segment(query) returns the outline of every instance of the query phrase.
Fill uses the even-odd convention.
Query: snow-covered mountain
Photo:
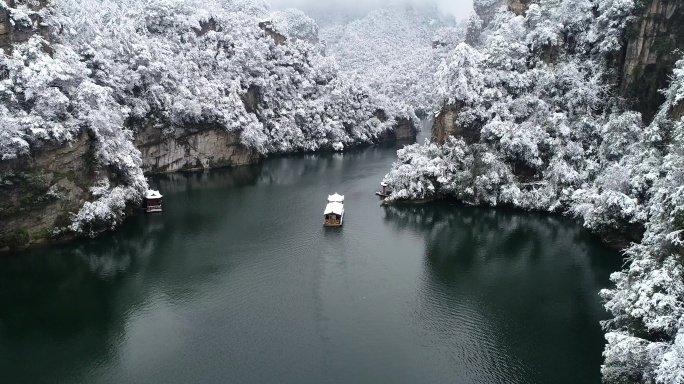
[[[627,268],[612,275],[615,286],[600,293],[613,318],[603,324],[607,340],[603,377],[609,383],[684,383],[684,101],[684,61],[681,56],[684,9],[680,1],[592,0],[474,0],[477,14],[461,24],[429,7],[391,7],[364,14],[307,14],[294,8],[272,13],[263,0],[26,0],[0,1],[0,187],[6,198],[0,204],[0,249],[22,245],[58,234],[93,234],[118,224],[147,187],[144,173],[248,163],[268,154],[339,148],[415,134],[416,109],[436,113],[432,142],[405,147],[384,180],[392,188],[391,201],[454,198],[470,203],[572,214],[608,241],[626,246]]]
[[[328,52],[335,57],[339,65],[341,74],[355,83],[367,84],[381,93],[390,97],[403,100],[418,110],[427,111],[431,110],[436,99],[434,83],[434,76],[440,62],[446,53],[465,38],[465,24],[458,23],[452,15],[442,13],[437,7],[429,6],[421,7],[406,5],[388,7],[372,11],[360,18],[319,11],[312,13],[321,27],[321,36],[326,43]]]
[[[627,246],[628,268],[611,276],[617,286],[600,292],[613,319],[604,323],[607,342],[603,378],[608,383],[684,383],[684,270],[682,266],[684,219],[684,112],[684,58],[677,62],[664,92],[665,100],[652,120],[631,109],[643,107],[623,98],[624,81],[633,81],[632,73],[648,74],[651,55],[624,55],[626,44],[653,51],[664,49],[658,41],[668,40],[672,50],[677,42],[671,36],[684,19],[682,5],[654,2],[647,7],[634,1],[564,1],[544,2],[479,0],[475,5],[484,17],[469,20],[467,43],[458,45],[438,69],[437,94],[441,107],[432,131],[434,142],[406,147],[384,180],[393,190],[390,200],[454,198],[475,204],[498,205],[571,214],[607,240]],[[670,52],[664,52],[662,58],[667,62]]]
[[[9,231],[21,229],[33,206],[43,225],[29,227],[29,239],[42,236],[59,221],[63,233],[92,234],[119,223],[128,205],[137,201],[147,186],[143,173],[247,163],[267,154],[330,149],[380,141],[390,137],[415,135],[415,115],[408,105],[374,91],[366,84],[351,82],[340,76],[335,58],[323,54],[316,24],[300,11],[270,12],[264,3],[246,0],[214,1],[62,0],[37,6],[32,2],[0,3],[0,7],[10,20],[7,27],[24,26],[26,40],[6,46],[0,62],[4,75],[0,82],[0,149],[2,178],[17,187],[5,209],[3,235],[25,239]],[[45,150],[60,146],[85,148],[93,168],[85,178],[47,171],[30,160]],[[72,210],[78,201],[83,206],[67,223],[53,215],[38,215],[48,203],[58,213],[67,200]],[[31,195],[26,197],[27,173],[47,174]],[[46,26],[53,32],[48,37],[36,32]],[[16,208],[20,201],[33,202],[20,208],[21,215]]]

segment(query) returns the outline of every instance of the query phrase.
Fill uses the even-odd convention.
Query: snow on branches
[[[67,145],[86,130],[93,141],[95,164],[108,175],[108,192],[92,193],[93,200],[75,215],[71,231],[93,234],[96,223],[105,228],[117,223],[123,216],[122,206],[138,200],[146,187],[140,154],[133,144],[134,135],[141,129],[158,129],[162,136],[191,127],[210,126],[236,133],[243,144],[263,154],[338,148],[372,142],[394,127],[398,119],[415,119],[412,108],[378,94],[365,84],[357,84],[341,78],[335,59],[324,55],[316,23],[298,10],[288,10],[270,15],[266,2],[254,0],[204,1],[193,0],[64,0],[55,3],[45,18],[55,34],[52,45],[38,36],[15,46],[10,56],[0,54],[0,67],[7,75],[0,80],[0,156],[4,160],[24,155],[48,142]],[[276,40],[280,33],[286,41]]]
[[[500,10],[486,28],[475,35],[475,45],[460,44],[438,68],[438,95],[443,105],[458,112],[454,124],[458,131],[477,131],[466,141],[449,136],[443,144],[410,145],[399,152],[399,160],[383,180],[392,188],[390,200],[454,197],[474,204],[506,204],[521,208],[565,212],[582,219],[586,227],[605,236],[618,232],[635,234],[635,242],[645,229],[641,242],[626,249],[627,268],[610,276],[616,287],[600,292],[613,318],[604,323],[607,343],[602,374],[607,383],[684,383],[684,202],[684,120],[681,113],[684,100],[684,59],[676,64],[669,88],[663,91],[667,99],[651,125],[644,126],[640,114],[627,110],[612,92],[607,57],[622,45],[623,31],[634,7],[634,1],[562,0],[531,5],[524,17]]]
[[[602,369],[604,376],[614,378],[611,382],[624,382],[626,378],[636,377],[636,382],[684,383],[684,270],[682,263],[684,246],[684,120],[672,114],[681,101],[684,88],[684,58],[676,64],[670,87],[664,92],[666,100],[647,132],[659,132],[672,138],[671,142],[662,149],[660,137],[652,142],[653,149],[646,148],[640,162],[632,161],[634,171],[633,184],[647,183],[644,194],[649,198],[642,206],[647,213],[646,230],[642,243],[631,246],[624,253],[631,262],[627,269],[613,274],[611,278],[615,284],[615,288],[602,291],[606,304],[614,319],[604,324],[609,336],[605,352],[606,362]],[[629,357],[622,346],[626,342],[637,345],[642,352],[644,362],[635,367],[628,367]]]
[[[339,62],[341,75],[356,83],[365,84],[382,94],[407,103],[415,109],[427,112],[433,108],[436,98],[433,90],[435,85],[434,75],[443,55],[465,38],[465,25],[458,24],[452,17],[440,13],[436,7],[426,6],[401,6],[397,5],[373,11],[362,18],[342,23],[327,20],[323,17],[321,35],[326,42],[329,51]]]

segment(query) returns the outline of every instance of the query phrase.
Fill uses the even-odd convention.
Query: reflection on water
[[[453,338],[459,344],[472,344],[468,351],[478,350],[484,353],[479,359],[490,359],[494,356],[509,363],[500,367],[477,363],[472,355],[467,358],[456,353],[455,362],[461,362],[465,371],[475,370],[467,381],[486,378],[487,382],[506,382],[513,369],[532,382],[547,382],[549,377],[572,378],[567,382],[598,382],[603,340],[598,322],[606,316],[596,297],[598,291],[605,286],[610,273],[619,267],[619,258],[599,244],[575,223],[563,217],[451,205],[446,203],[414,206],[391,206],[385,208],[385,221],[397,231],[410,231],[425,238],[425,267],[417,316],[428,313],[433,323],[441,324],[437,344]],[[550,351],[540,348],[529,340],[558,345]],[[448,321],[453,316],[452,310],[459,312],[457,323]],[[583,374],[582,366],[595,368]],[[463,334],[473,337],[464,341]],[[489,332],[476,332],[485,327]]]
[[[603,339],[597,322],[604,316],[596,294],[608,281],[609,272],[618,268],[619,260],[572,222],[558,217],[454,206],[444,203],[416,206],[381,207],[373,193],[395,156],[395,148],[377,147],[340,154],[308,155],[274,158],[257,165],[195,173],[160,175],[150,181],[165,195],[164,213],[156,215],[136,214],[119,229],[102,237],[0,257],[0,373],[10,382],[50,383],[171,382],[478,382],[582,383],[597,382]],[[335,191],[346,195],[344,228],[323,228],[321,221],[326,196]]]

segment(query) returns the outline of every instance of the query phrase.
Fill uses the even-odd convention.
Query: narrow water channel
[[[442,203],[400,207],[381,207],[374,191],[396,157],[395,148],[372,148],[347,153],[275,158],[258,165],[200,173],[164,175],[150,180],[164,195],[164,213],[153,215],[137,214],[116,231],[95,239],[0,256],[0,382],[12,383],[599,383],[603,336],[598,322],[606,317],[597,294],[621,263],[619,254],[602,246],[577,224],[563,217],[467,207]],[[337,192],[346,196],[344,228],[323,229],[322,216],[327,194]]]

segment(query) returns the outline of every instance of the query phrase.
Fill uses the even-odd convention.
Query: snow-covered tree
[[[101,185],[92,190],[92,201],[84,205],[68,229],[78,233],[92,233],[116,224],[122,219],[126,205],[137,201],[146,187],[140,154],[133,144],[134,137],[140,130],[157,129],[163,138],[180,130],[210,127],[236,133],[242,144],[264,154],[341,148],[375,141],[397,125],[398,120],[416,120],[412,107],[378,93],[367,85],[349,81],[339,75],[339,67],[333,57],[324,55],[324,47],[318,42],[318,25],[300,11],[290,10],[271,14],[265,2],[254,0],[60,0],[42,12],[44,22],[51,26],[54,35],[53,44],[36,34],[28,42],[14,46],[11,55],[0,55],[0,67],[6,75],[0,81],[0,157],[5,160],[24,155],[46,143],[68,145],[85,130],[94,142],[95,158],[104,178]],[[30,9],[12,9],[12,14],[19,18]]]
[[[626,270],[614,273],[611,278],[617,287],[601,291],[606,303],[606,307],[615,317],[603,325],[607,331],[608,344],[604,353],[606,361],[602,369],[604,376],[615,382],[629,382],[684,383],[684,269],[681,258],[684,252],[684,120],[674,112],[684,98],[684,58],[676,64],[670,86],[665,92],[666,100],[652,124],[645,131],[657,139],[646,143],[645,155],[640,158],[641,162],[631,161],[626,164],[632,168],[633,183],[638,185],[646,181],[643,194],[647,199],[642,206],[647,215],[645,235],[641,243],[633,245],[624,252],[630,263]],[[631,360],[635,354],[639,356],[639,364],[633,364]],[[672,137],[665,146],[661,136]],[[644,177],[644,169],[649,171]]]
[[[441,59],[449,50],[465,39],[465,26],[455,21],[453,17],[442,13],[435,6],[401,6],[397,5],[372,11],[362,18],[342,21],[327,20],[327,16],[322,16],[321,36],[325,40],[329,54],[335,56],[339,64],[341,74],[353,83],[368,85],[382,94],[397,100],[402,100],[417,110],[429,111],[433,108],[436,98],[433,78]]]
[[[438,68],[438,92],[441,102],[457,112],[455,124],[460,130],[473,129],[479,134],[468,142],[450,136],[443,144],[414,145],[399,151],[399,160],[384,179],[393,189],[390,200],[453,197],[477,204],[509,204],[520,208],[566,212],[582,219],[586,227],[605,236],[620,231],[631,233],[635,241],[643,228],[643,238],[626,249],[627,268],[610,276],[616,287],[600,292],[613,318],[605,323],[607,343],[602,374],[607,383],[684,383],[684,209],[684,119],[681,112],[684,101],[684,59],[676,64],[669,88],[663,91],[667,99],[651,124],[645,127],[639,114],[625,109],[625,104],[612,93],[609,59],[623,42],[623,31],[634,6],[634,1],[557,1],[533,3],[522,17],[501,10],[487,28],[474,34],[476,46],[460,44]]]

